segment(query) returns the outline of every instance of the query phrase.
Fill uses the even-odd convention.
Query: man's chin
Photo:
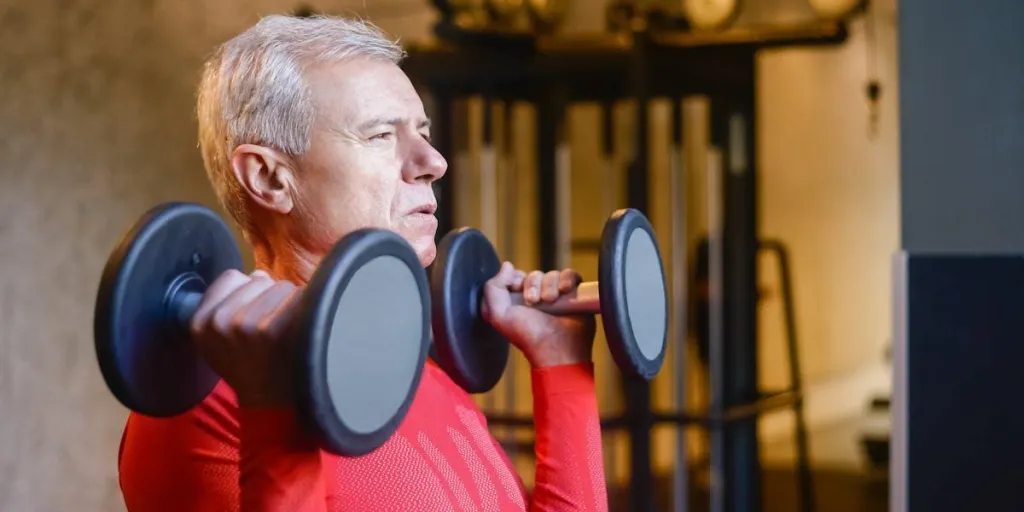
[[[404,238],[417,255],[424,267],[429,266],[435,259],[437,252],[435,241],[435,236],[436,230],[432,229],[405,230],[399,229],[398,234]]]
[[[423,267],[426,268],[432,264],[436,257],[437,252],[436,245],[431,241],[424,246],[415,246],[416,252]]]

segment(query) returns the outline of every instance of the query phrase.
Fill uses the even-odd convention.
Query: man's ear
[[[264,208],[282,214],[287,214],[293,209],[295,202],[293,163],[287,156],[275,150],[263,146],[244,144],[234,149],[231,159],[231,166],[236,178],[251,201]]]

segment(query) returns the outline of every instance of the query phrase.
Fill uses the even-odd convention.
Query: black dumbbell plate
[[[182,284],[198,292],[228,269],[242,269],[242,259],[232,232],[218,215],[204,206],[188,203],[166,203],[150,210],[134,225],[113,251],[102,274],[94,312],[94,343],[101,372],[110,391],[125,407],[142,414],[157,417],[167,417],[183,413],[201,402],[212,390],[220,378],[202,361],[186,330],[168,314],[168,300],[171,290]]]
[[[619,368],[628,376],[650,380],[658,373],[664,360],[668,326],[668,300],[663,266],[654,232],[647,218],[637,210],[623,209],[615,212],[604,227],[599,265],[599,290],[603,325],[610,352]]]
[[[324,257],[303,295],[298,339],[306,342],[300,353],[303,364],[298,373],[302,379],[300,402],[308,419],[321,436],[328,450],[344,456],[364,455],[382,445],[398,427],[411,405],[420,381],[430,342],[430,307],[426,274],[412,248],[398,235],[389,231],[365,229],[348,234]]]
[[[438,245],[438,254],[431,270],[432,322],[437,363],[457,384],[469,393],[484,393],[493,388],[501,378],[506,368],[510,350],[508,341],[480,316],[483,285],[498,273],[501,263],[490,241],[479,231],[469,228],[460,228],[445,235]]]

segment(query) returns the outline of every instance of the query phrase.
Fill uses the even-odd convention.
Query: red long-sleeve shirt
[[[485,419],[473,400],[432,362],[427,365],[410,410],[396,433],[379,449],[365,457],[345,458],[324,452],[300,429],[296,416],[288,410],[239,410],[234,392],[222,381],[207,399],[191,411],[172,418],[158,419],[130,413],[122,439],[119,457],[120,485],[128,510],[135,512],[231,511],[236,510],[314,512],[357,511],[485,511],[524,510],[537,511],[607,511],[607,497],[592,365],[570,365],[532,370],[537,465],[534,492],[530,496],[507,457],[490,434]]]

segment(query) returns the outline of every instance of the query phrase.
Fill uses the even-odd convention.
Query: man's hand
[[[554,316],[531,307],[536,304],[553,302],[563,295],[573,292],[582,280],[580,275],[572,270],[553,271],[545,273],[538,271],[527,273],[515,269],[511,263],[505,262],[497,275],[485,284],[481,312],[485,320],[523,352],[532,367],[538,368],[591,361],[593,340],[595,335],[595,319],[593,315],[565,316]],[[524,305],[512,304],[511,292],[522,292]]]
[[[192,337],[208,365],[231,386],[238,396],[239,404],[244,407],[272,407],[293,405],[295,394],[290,341],[284,337],[300,294],[297,286],[287,281],[275,281],[263,271],[256,271],[249,275],[236,271],[228,271],[213,282],[204,294],[202,301],[190,322]]]

